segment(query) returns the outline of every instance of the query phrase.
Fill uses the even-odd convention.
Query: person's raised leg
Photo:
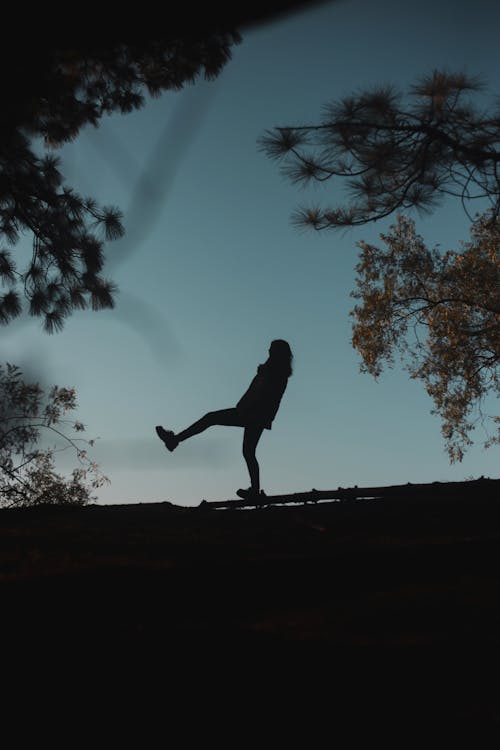
[[[243,427],[239,413],[235,408],[221,410],[210,412],[206,414],[200,419],[184,430],[176,434],[171,431],[166,431],[160,426],[156,426],[156,433],[164,443],[169,450],[173,451],[179,443],[204,431],[210,427],[215,425],[230,426],[238,426]]]

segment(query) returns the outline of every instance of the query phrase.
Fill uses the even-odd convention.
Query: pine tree
[[[351,227],[377,221],[395,212],[413,209],[423,212],[434,210],[446,196],[458,197],[472,221],[474,217],[469,207],[480,199],[488,201],[492,209],[492,218],[496,219],[500,211],[500,110],[485,113],[476,106],[470,95],[479,92],[482,87],[478,80],[464,74],[435,71],[412,86],[407,98],[389,86],[363,92],[326,105],[324,119],[312,125],[277,127],[263,134],[259,145],[269,157],[280,161],[285,175],[294,183],[302,184],[344,181],[349,197],[344,206],[300,208],[293,219],[297,224],[317,229]]]
[[[128,113],[143,106],[146,95],[157,96],[167,90],[178,90],[201,75],[214,78],[230,58],[232,45],[241,40],[237,31],[202,31],[186,36],[152,39],[140,33],[135,35],[129,30],[126,36],[94,34],[91,44],[80,37],[63,36],[59,47],[41,36],[31,48],[6,46],[0,54],[4,66],[3,105],[0,123],[0,323],[6,324],[21,313],[25,304],[31,315],[43,317],[45,331],[50,333],[59,330],[73,310],[90,307],[95,310],[113,306],[116,286],[102,275],[104,267],[104,243],[123,235],[121,212],[115,206],[100,206],[90,197],[83,197],[65,183],[56,157],[51,153],[37,154],[36,142],[53,149],[75,138],[85,124],[97,126],[102,116],[114,112]],[[14,249],[23,233],[32,235],[32,255],[24,268],[15,262]]]

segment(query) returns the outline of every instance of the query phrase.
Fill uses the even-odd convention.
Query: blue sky
[[[350,308],[359,239],[375,242],[392,221],[343,233],[299,233],[289,222],[293,208],[302,203],[341,200],[340,185],[304,191],[289,185],[256,145],[266,127],[316,122],[326,102],[373,84],[390,83],[404,88],[436,67],[483,75],[493,98],[498,94],[500,4],[488,0],[403,3],[391,0],[340,0],[243,32],[243,42],[233,49],[233,59],[214,82],[201,81],[177,93],[168,93],[131,115],[107,117],[98,129],[89,128],[59,152],[68,184],[106,204],[118,205],[125,214],[126,237],[107,246],[108,273],[121,287],[116,310],[73,314],[60,335],[44,335],[38,320],[20,321],[2,330],[2,360],[16,363],[43,383],[76,386],[79,404],[78,416],[87,426],[87,437],[100,437],[92,454],[112,483],[98,492],[100,504],[167,501],[182,505],[234,497],[236,488],[249,486],[241,451],[242,429],[217,427],[181,445],[174,454],[167,453],[153,432],[156,424],[179,431],[210,410],[233,406],[247,387],[273,338],[287,338],[295,354],[295,369],[271,432],[265,431],[258,448],[262,485],[268,494],[339,487],[455,480],[481,476],[499,477],[499,449],[484,451],[479,441],[460,464],[450,466],[431,403],[420,384],[410,380],[399,364],[376,381],[359,373],[360,358],[351,346]],[[467,237],[467,221],[459,206],[449,202],[430,217],[416,221],[426,242],[451,247]]]

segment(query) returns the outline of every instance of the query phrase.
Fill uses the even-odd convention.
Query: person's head
[[[288,377],[292,374],[292,367],[293,355],[290,347],[287,341],[280,339],[272,340],[269,350],[269,359],[274,365],[285,371]]]

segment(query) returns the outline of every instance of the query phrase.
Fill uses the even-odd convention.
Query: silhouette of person
[[[207,413],[200,419],[184,430],[176,434],[170,430],[166,430],[161,426],[156,426],[156,433],[169,451],[175,450],[180,443],[216,425],[244,427],[243,443],[243,455],[248,469],[251,486],[247,489],[239,489],[236,494],[243,498],[260,496],[260,469],[255,455],[257,445],[264,429],[270,430],[286,388],[288,380],[292,373],[293,356],[288,342],[277,338],[271,342],[266,362],[258,366],[256,374],[249,387],[235,407]]]

